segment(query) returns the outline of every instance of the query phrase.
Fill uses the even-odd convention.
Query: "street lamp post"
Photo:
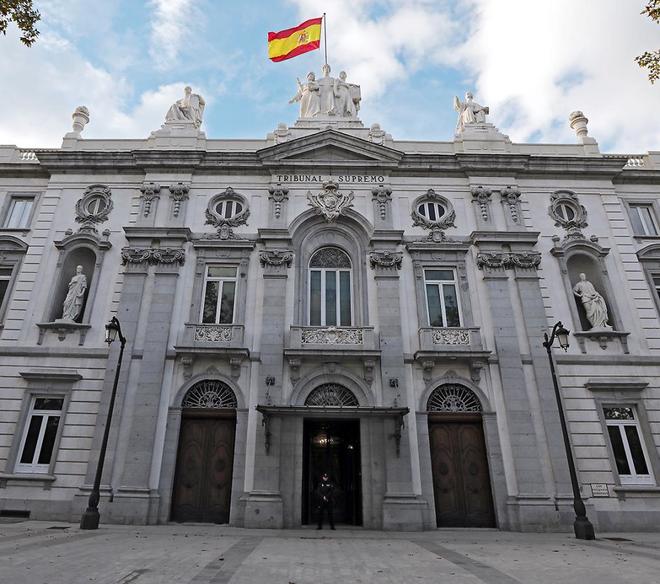
[[[81,518],[80,527],[82,529],[89,530],[98,528],[100,516],[98,510],[98,506],[100,498],[100,486],[103,470],[114,406],[118,382],[126,339],[122,334],[119,321],[114,315],[110,322],[105,325],[106,332],[106,336],[105,340],[109,345],[118,337],[120,341],[120,349],[110,401],[97,465],[94,483],[88,502],[88,506]]]
[[[586,508],[582,499],[576,470],[571,448],[567,426],[563,408],[551,349],[556,338],[560,346],[566,351],[569,345],[568,340],[569,331],[564,328],[561,322],[557,322],[553,327],[550,337],[545,332],[543,345],[547,350],[560,420],[573,492],[573,505],[576,516],[574,523],[574,531],[577,539],[591,540],[595,539],[594,527],[587,517]]]

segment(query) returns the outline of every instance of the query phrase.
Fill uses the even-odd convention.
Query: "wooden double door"
[[[495,523],[493,504],[481,414],[433,414],[429,413],[429,428],[436,517],[438,527],[493,527]]]
[[[235,411],[203,410],[183,410],[172,499],[171,516],[172,521],[187,522],[228,523],[229,519],[236,420]]]

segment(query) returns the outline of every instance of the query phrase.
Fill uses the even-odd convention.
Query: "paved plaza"
[[[600,534],[596,542],[578,542],[569,534],[525,534],[487,530],[441,530],[418,533],[389,533],[340,528],[334,532],[309,529],[276,531],[272,530],[250,530],[208,525],[124,526],[113,525],[103,526],[97,531],[82,531],[75,525],[53,522],[20,522],[0,525],[0,583],[5,584],[71,584],[92,582],[102,584],[218,583],[245,584],[312,584],[340,583],[419,584],[449,582],[457,584],[543,584],[547,583],[656,584],[660,581],[660,534]]]

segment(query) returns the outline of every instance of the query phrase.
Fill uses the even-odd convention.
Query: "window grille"
[[[305,406],[324,406],[355,407],[359,405],[358,401],[353,393],[342,385],[329,383],[322,385],[316,388],[310,393],[305,402]]]
[[[457,384],[446,384],[435,389],[429,398],[427,406],[427,410],[431,412],[473,413],[477,413],[482,411],[481,403],[473,391],[464,386]]]
[[[182,408],[198,408],[217,409],[226,408],[237,409],[237,400],[235,395],[231,388],[226,384],[220,381],[214,380],[205,380],[197,383],[188,390],[182,404]]]

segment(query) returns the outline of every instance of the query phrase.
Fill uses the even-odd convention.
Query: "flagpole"
[[[323,13],[323,25],[324,47],[325,59],[325,63],[326,67],[328,65],[327,52],[327,38],[326,17],[326,13]]]

